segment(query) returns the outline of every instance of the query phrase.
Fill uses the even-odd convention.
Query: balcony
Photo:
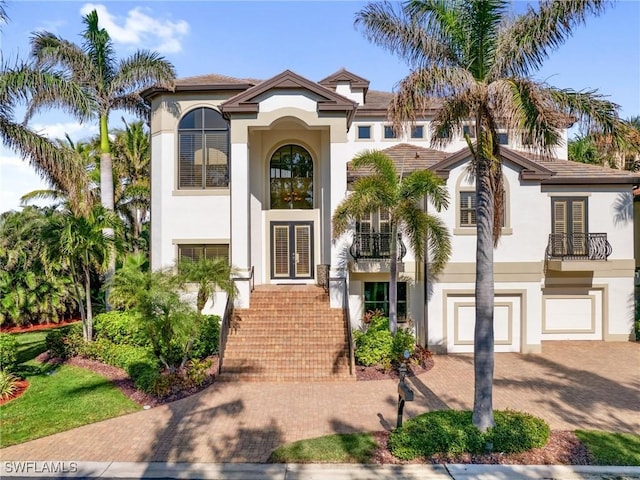
[[[356,233],[352,244],[350,248],[350,252],[353,258],[357,261],[363,260],[380,261],[390,260],[391,233]],[[403,242],[400,234],[398,234],[397,251],[398,249],[398,260],[400,263],[406,254],[407,250]]]
[[[592,269],[588,262],[599,261],[606,261],[612,252],[612,248],[607,239],[607,233],[571,233],[567,234],[550,234],[546,251],[547,263],[549,268],[553,270],[564,271],[587,271]]]

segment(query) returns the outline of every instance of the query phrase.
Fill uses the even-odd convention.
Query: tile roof
[[[445,152],[404,143],[402,143],[383,150],[393,161],[398,172],[409,173],[416,170],[429,169],[434,165],[447,157],[448,154]],[[367,168],[352,169],[351,162],[347,162],[347,181],[350,182],[367,175],[372,171]]]
[[[176,79],[175,84],[177,87],[184,86],[209,85],[244,85],[248,84],[255,85],[260,83],[264,80],[253,79],[247,78],[248,79],[237,78],[219,74],[207,74],[205,75],[200,75]]]

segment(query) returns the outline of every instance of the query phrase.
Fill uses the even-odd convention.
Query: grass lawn
[[[585,444],[594,457],[597,464],[604,465],[636,466],[640,466],[640,435],[634,434],[611,433],[598,431],[587,431],[579,430],[575,432],[577,437]]]
[[[92,372],[74,366],[42,364],[31,361],[20,366],[17,373],[28,379],[30,386],[22,396],[3,405],[0,414],[0,448],[38,438],[109,418],[140,410],[141,407],[124,395],[106,379]],[[40,332],[19,335],[35,335],[24,342],[24,351],[34,352],[38,343],[36,334]]]
[[[358,433],[354,434],[335,434],[296,442],[281,446],[271,454],[270,461],[277,463],[363,463],[368,463],[377,445],[372,435],[368,433]]]
[[[37,331],[25,333],[12,334],[18,343],[18,363],[23,363],[33,359],[33,358],[47,350],[45,341],[46,337],[50,330],[41,330]]]

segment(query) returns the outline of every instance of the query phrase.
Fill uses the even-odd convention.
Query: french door
[[[309,279],[314,277],[313,264],[313,222],[271,222],[271,279]]]

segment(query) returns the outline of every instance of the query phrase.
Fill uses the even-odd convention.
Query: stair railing
[[[234,311],[234,300],[231,296],[227,296],[226,303],[220,330],[218,353],[219,358],[218,363],[218,374],[221,373],[226,345],[230,329],[232,324]],[[246,281],[250,281],[250,292],[253,292],[255,287],[254,266],[251,266],[250,271],[250,275],[247,277],[233,277],[232,282]]]
[[[350,375],[353,375],[355,370],[355,364],[354,347],[352,335],[350,316],[349,310],[348,293],[347,279],[343,277],[329,277],[329,282],[340,282],[342,287],[342,306],[347,329],[347,340],[349,348],[349,371]]]

